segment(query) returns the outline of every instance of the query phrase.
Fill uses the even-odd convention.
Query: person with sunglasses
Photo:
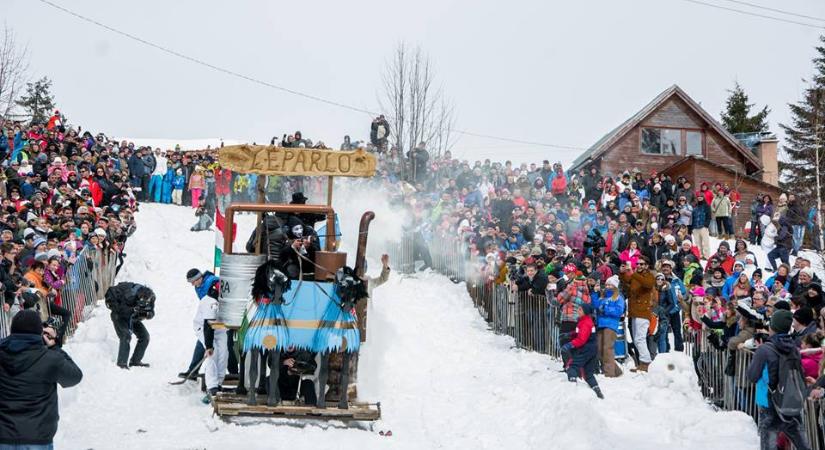
[[[641,256],[636,263],[635,270],[631,268],[629,263],[623,264],[620,269],[620,280],[628,286],[628,316],[630,320],[631,333],[638,357],[638,366],[630,371],[634,372],[646,372],[652,360],[651,354],[648,348],[648,332],[650,327],[654,304],[659,300],[655,288],[655,278],[650,268],[650,259],[646,256]]]

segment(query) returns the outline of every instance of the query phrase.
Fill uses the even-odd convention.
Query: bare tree
[[[26,80],[26,75],[28,68],[28,52],[26,47],[18,45],[14,32],[8,26],[4,26],[2,37],[0,37],[0,123],[12,113],[16,105],[15,102],[21,89],[24,87]]]
[[[386,63],[383,75],[383,94],[380,99],[381,107],[390,123],[394,144],[403,155],[423,141],[431,154],[439,156],[454,145],[455,109],[445,96],[443,89],[436,84],[435,72],[429,58],[419,46],[411,50],[404,42],[399,42],[393,55]]]

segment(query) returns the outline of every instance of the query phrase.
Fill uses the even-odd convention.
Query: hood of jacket
[[[22,334],[13,334],[8,337],[0,341],[0,364],[10,375],[16,375],[26,371],[46,354],[47,350],[43,342],[42,337],[38,335]]]

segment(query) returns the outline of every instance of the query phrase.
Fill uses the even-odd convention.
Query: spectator
[[[622,369],[616,364],[614,352],[615,343],[619,330],[619,324],[625,312],[625,300],[619,289],[619,278],[616,274],[605,280],[605,289],[603,293],[598,288],[598,283],[592,295],[592,301],[597,313],[597,350],[602,370],[606,377],[618,377],[622,375]]]
[[[56,345],[56,332],[52,327],[43,328],[39,315],[35,311],[25,310],[16,314],[12,320],[10,336],[0,342],[0,377],[3,381],[3,387],[0,391],[0,446],[12,448],[50,449],[58,424],[58,409],[57,384],[66,389],[76,385],[82,380],[82,372],[67,354]]]
[[[627,284],[628,300],[628,313],[633,341],[638,357],[639,365],[630,371],[646,372],[652,360],[647,341],[654,305],[657,301],[655,287],[655,279],[653,273],[649,268],[649,261],[647,257],[641,256],[634,271],[628,262],[621,266],[620,273],[622,282]]]
[[[801,357],[793,339],[790,334],[793,318],[791,312],[779,310],[775,312],[771,318],[768,342],[758,348],[746,372],[749,381],[756,384],[756,401],[758,408],[758,426],[761,448],[766,449],[776,448],[776,440],[779,433],[784,433],[799,450],[810,449],[804,434],[804,424],[795,418],[788,421],[783,420],[777,413],[771,399],[770,392],[776,389],[781,377],[786,376],[779,373],[780,365],[780,360],[783,356],[791,360],[796,360],[801,371]]]

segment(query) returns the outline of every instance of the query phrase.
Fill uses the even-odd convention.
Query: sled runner
[[[276,406],[266,406],[266,395],[259,395],[258,405],[252,406],[246,404],[246,397],[232,393],[221,392],[212,398],[212,403],[215,414],[223,418],[229,418],[239,416],[249,416],[279,418],[302,419],[352,421],[375,421],[381,419],[381,407],[380,402],[375,404],[358,402],[351,402],[346,410],[337,408],[337,403],[327,402],[327,408],[320,409],[310,405],[306,405],[287,400]]]

